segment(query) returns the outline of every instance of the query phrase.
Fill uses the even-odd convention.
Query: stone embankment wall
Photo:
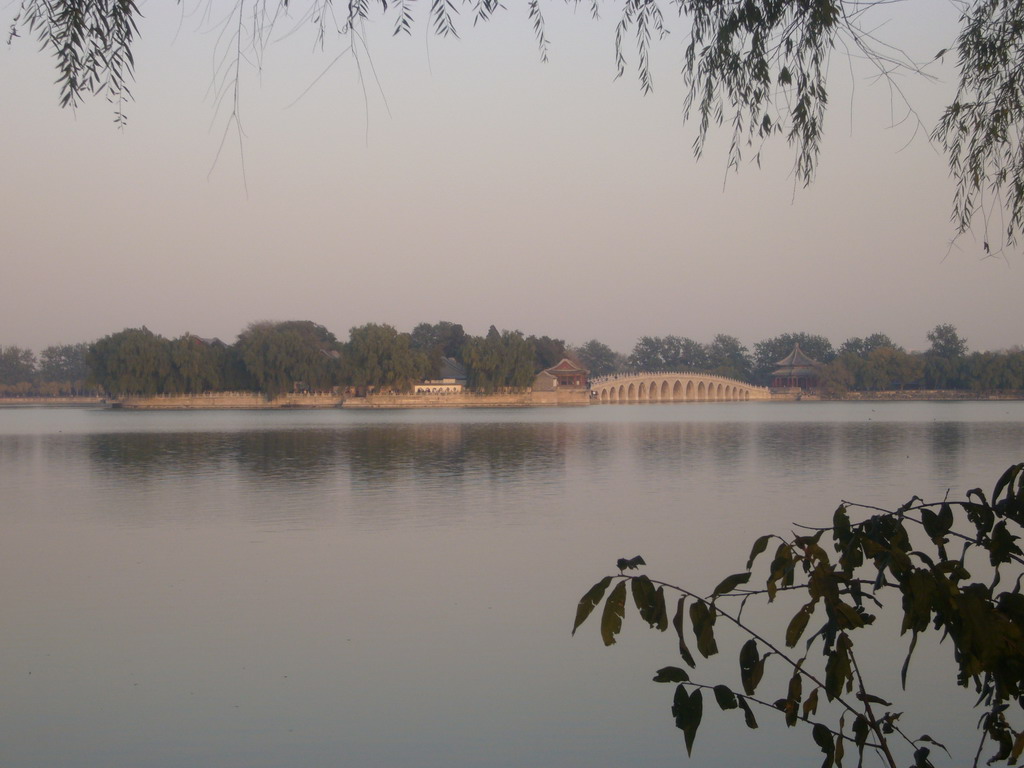
[[[372,395],[365,397],[349,398],[344,401],[343,407],[347,409],[397,409],[420,408],[483,408],[588,405],[590,401],[589,390],[562,390],[547,392],[534,392],[510,394],[493,394],[489,395],[467,393],[440,395]]]
[[[109,402],[112,407],[136,410],[220,409],[283,409],[292,408],[301,409],[336,408],[341,404],[342,396],[335,394],[284,394],[269,400],[259,393],[239,392],[219,392],[191,395],[160,395],[147,397],[135,396],[113,399]]]
[[[0,406],[74,406],[78,407],[89,406],[102,406],[106,403],[105,399],[98,397],[79,397],[69,396],[67,397],[0,397]]]
[[[827,399],[850,400],[912,401],[954,401],[1017,400],[1024,399],[1024,392],[1016,391],[976,392],[965,390],[895,390],[897,391],[850,392],[838,397]]]
[[[110,400],[111,407],[136,410],[237,409],[320,409],[342,407],[349,409],[457,408],[476,407],[522,407],[576,405],[588,405],[590,401],[589,392],[585,390],[564,390],[562,391],[488,395],[465,393],[437,395],[376,395],[344,398],[336,394],[284,394],[268,401],[262,394],[242,392],[212,393],[196,395],[163,395],[147,397],[133,396]]]

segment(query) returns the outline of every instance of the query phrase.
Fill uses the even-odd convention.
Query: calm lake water
[[[632,614],[616,647],[602,647],[594,620],[570,638],[576,601],[623,556],[644,555],[650,575],[708,593],[723,576],[742,570],[754,537],[801,523],[826,523],[840,499],[892,507],[916,494],[932,501],[979,485],[989,491],[1003,468],[1024,458],[1024,403],[759,403],[614,406],[568,409],[376,412],[124,412],[76,409],[0,409],[0,698],[0,763],[4,768],[408,766],[419,767],[691,765],[708,766],[818,765],[821,758],[806,732],[786,731],[760,712],[761,730],[748,732],[735,712],[720,712],[710,700],[690,761],[669,714],[673,687],[649,682],[655,669],[678,662],[674,636],[650,631]],[[957,766],[974,758],[971,703],[924,654],[910,667],[915,696],[901,722],[913,736],[928,733],[946,742]],[[885,677],[902,663],[907,641],[883,625],[876,639],[865,640],[880,693],[901,696]],[[740,642],[724,633],[719,642],[730,683]],[[794,609],[770,614],[781,632]],[[919,651],[948,660],[948,647]]]

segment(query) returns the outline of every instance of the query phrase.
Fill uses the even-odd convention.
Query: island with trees
[[[774,369],[796,347],[819,364],[815,389],[804,396],[824,398],[926,399],[1019,397],[1024,390],[1024,347],[995,351],[972,351],[953,325],[941,324],[926,333],[927,349],[908,352],[883,332],[848,339],[835,347],[826,336],[805,332],[786,333],[756,342],[750,349],[735,337],[719,333],[708,343],[677,335],[640,337],[627,355],[594,338],[576,346],[558,338],[489,327],[485,335],[472,335],[455,322],[420,323],[407,333],[386,324],[369,323],[351,328],[345,341],[323,325],[305,320],[250,323],[232,343],[188,333],[169,339],[144,327],[123,329],[92,342],[50,346],[38,353],[18,345],[0,346],[0,398],[6,403],[106,402],[169,407],[333,407],[345,400],[352,405],[365,404],[367,396],[403,396],[403,405],[464,405],[468,401],[423,394],[454,389],[424,384],[442,382],[442,368],[461,371],[458,388],[480,405],[587,402],[587,398],[530,401],[538,374],[567,359],[594,378],[644,371],[697,372],[770,387]]]

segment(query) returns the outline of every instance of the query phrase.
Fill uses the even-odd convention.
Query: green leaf
[[[944,750],[948,756],[950,755],[949,751],[945,745],[933,739],[928,735],[926,734],[919,737],[916,741],[922,741],[930,743]]]
[[[835,538],[841,538],[851,535],[851,525],[847,509],[845,505],[840,505],[833,514],[833,531]]]
[[[1008,531],[1006,521],[1004,520],[996,524],[991,534],[991,539],[988,545],[990,563],[993,567],[1003,563],[1010,562],[1012,555],[1019,555],[1024,554],[1015,543],[1019,537],[1013,535]]]
[[[686,597],[680,597],[677,604],[677,610],[673,618],[673,625],[676,630],[679,641],[679,648],[680,654],[683,659],[691,668],[695,667],[695,661],[686,643],[684,629],[685,605]]]
[[[595,607],[601,600],[606,590],[612,579],[612,576],[606,576],[589,590],[581,599],[578,605],[572,633],[574,635],[579,626],[587,619]]]
[[[635,604],[642,619],[648,623],[650,627],[662,629],[668,625],[665,618],[664,595],[663,591],[660,592],[660,604],[659,600],[659,592],[645,574],[631,579],[631,589]]]
[[[617,560],[617,566],[620,571],[631,569],[637,570],[640,565],[647,565],[642,556],[639,555],[632,558],[621,558]]]
[[[853,607],[837,599],[832,605],[833,610],[835,611],[839,627],[843,629],[850,629],[859,628],[865,626],[865,618]]]
[[[751,573],[746,573],[734,574],[724,578],[715,589],[713,593],[712,597],[716,597],[723,594],[727,594],[733,591],[736,587],[749,581]]]
[[[755,639],[751,638],[742,646],[739,657],[741,680],[746,695],[753,695],[763,672],[763,664],[760,659]]]
[[[780,580],[783,586],[789,586],[793,580],[793,571],[795,564],[792,547],[784,542],[778,548],[774,559],[770,567],[770,575],[766,585],[769,601],[772,602],[775,598]]]
[[[677,688],[672,710],[678,728],[683,730],[688,755],[692,755],[692,748],[694,739],[702,718],[703,700],[700,689],[696,689],[688,695],[682,683]]]
[[[938,521],[940,528],[944,533],[948,533],[951,529],[954,522],[954,516],[950,504],[943,502],[940,508],[940,512],[938,516]]]
[[[835,747],[832,733],[826,726],[820,723],[816,723],[812,729],[812,738],[826,756],[826,758],[822,765],[822,768],[828,768],[832,765],[835,755]]]
[[[664,588],[663,586],[659,586],[656,591],[655,600],[655,622],[654,627],[663,632],[667,630],[668,624],[667,609]]]
[[[892,703],[881,698],[875,695],[862,692],[857,692],[856,698],[862,702],[869,703],[879,704],[887,707],[892,706]]]
[[[802,699],[802,683],[803,677],[800,670],[800,665],[798,664],[790,680],[788,687],[788,694],[787,699],[795,704],[799,704]]]
[[[838,643],[826,661],[825,689],[828,700],[832,701],[842,694],[844,686],[852,685],[852,670],[847,645],[843,643]]]
[[[723,711],[737,708],[737,697],[727,686],[719,684],[713,687],[713,691],[717,702],[719,706]]]
[[[818,703],[818,694],[820,689],[816,687],[804,702],[802,706],[802,714],[805,719],[812,714],[816,714]]]
[[[745,722],[748,728],[752,729],[756,729],[758,726],[757,722],[749,705],[744,697],[737,697],[737,703],[740,709],[742,709],[744,713]]]
[[[792,648],[796,645],[806,628],[813,610],[814,602],[802,606],[798,612],[794,615],[789,624],[786,631],[785,641],[787,646]]]
[[[626,588],[625,581],[620,581],[613,589],[605,604],[601,622],[601,633],[604,644],[608,646],[616,642],[615,635],[620,633],[625,610]]]
[[[747,570],[750,571],[757,556],[765,551],[772,537],[771,535],[763,535],[756,540],[751,550],[746,567]]]
[[[1000,495],[1005,488],[1009,487],[1011,495],[1013,491],[1012,484],[1017,477],[1024,469],[1024,462],[1010,466],[1001,476],[997,482],[993,494],[993,504],[997,503]]]
[[[680,683],[689,681],[689,677],[685,670],[673,666],[669,666],[658,670],[653,679],[654,682],[663,683]]]
[[[901,669],[901,680],[903,689],[906,690],[906,685],[907,677],[910,661],[916,647],[918,636],[918,632],[914,630],[912,636],[907,655]]]
[[[925,532],[933,541],[943,536],[945,532],[941,528],[938,514],[928,509],[923,509],[921,512],[921,522]]]
[[[869,723],[865,717],[858,715],[854,723],[852,728],[858,749],[862,752],[868,737],[870,729]]]
[[[718,652],[717,644],[714,635],[714,625],[717,614],[703,600],[699,600],[690,607],[690,616],[697,639],[697,648],[699,653],[706,658],[710,657]]]

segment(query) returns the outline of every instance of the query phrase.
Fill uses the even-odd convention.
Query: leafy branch
[[[612,5],[618,16],[613,42],[614,66],[619,77],[628,69],[627,52],[635,55],[635,70],[643,93],[653,90],[653,44],[670,37],[670,10],[679,18],[685,115],[698,123],[694,154],[703,154],[712,127],[731,133],[726,166],[736,170],[750,147],[756,163],[767,141],[782,136],[794,152],[793,182],[810,185],[817,169],[829,97],[829,69],[835,50],[872,68],[873,79],[888,85],[894,102],[905,114],[898,119],[924,126],[899,83],[900,74],[928,78],[926,66],[877,34],[879,13],[900,0],[588,0],[589,16],[597,18],[602,8]],[[962,13],[952,46],[942,49],[932,60],[956,53],[959,80],[956,94],[930,135],[946,154],[955,185],[952,216],[957,237],[977,226],[986,252],[1015,244],[1024,220],[1024,5],[1012,0],[950,0]],[[236,87],[242,63],[260,70],[264,50],[276,26],[293,13],[299,25],[311,24],[321,48],[328,34],[336,37],[360,71],[360,56],[367,57],[366,40],[354,33],[373,15],[390,16],[394,34],[410,34],[417,20],[434,36],[458,38],[460,23],[483,24],[509,8],[525,14],[542,60],[547,61],[552,47],[541,0],[506,5],[496,0],[434,0],[420,4],[410,0],[309,0],[302,4],[287,0],[233,0],[214,28],[224,45],[220,87],[230,85],[233,105],[229,123],[240,133]],[[104,95],[115,104],[115,121],[124,125],[123,102],[131,98],[133,55],[141,12],[134,0],[18,0],[9,29],[9,42],[26,30],[55,60],[61,105],[76,108],[87,94]],[[214,3],[206,1],[204,16],[214,17]],[[576,9],[581,0],[561,0]]]
[[[812,739],[825,755],[824,768],[841,765],[846,743],[852,742],[862,763],[865,750],[875,751],[886,766],[899,765],[893,739],[913,751],[914,766],[931,766],[929,744],[946,749],[927,734],[911,739],[898,723],[903,713],[892,710],[892,703],[868,690],[854,647],[859,631],[876,623],[865,607],[869,603],[881,612],[901,612],[901,635],[910,634],[909,648],[901,670],[901,686],[906,689],[908,668],[920,635],[932,629],[953,642],[956,684],[974,688],[984,712],[979,722],[980,742],[973,764],[978,765],[988,740],[995,746],[989,761],[1015,764],[1024,751],[1024,728],[1009,721],[1009,710],[1024,701],[1024,600],[1019,586],[1024,578],[1024,553],[1017,544],[1024,521],[1024,465],[1011,465],[997,481],[990,500],[980,488],[969,490],[964,501],[924,503],[916,496],[895,511],[843,502],[833,514],[832,524],[805,535],[765,535],[755,541],[744,571],[726,577],[705,597],[676,585],[625,572],[645,564],[642,557],[618,560],[619,575],[603,577],[579,600],[573,634],[604,600],[599,629],[605,645],[614,644],[624,621],[628,589],[642,621],[663,632],[669,627],[666,592],[679,594],[673,625],[679,642],[679,654],[686,666],[696,670],[697,661],[688,644],[692,638],[699,656],[707,659],[719,653],[716,622],[721,617],[746,637],[738,654],[741,694],[726,685],[691,680],[690,672],[676,665],[659,669],[653,680],[676,684],[672,712],[690,753],[703,715],[703,692],[712,691],[720,710],[741,709],[748,727],[758,727],[750,704],[780,712],[787,726],[810,725]],[[743,609],[752,598],[774,603],[779,593],[804,594],[807,599],[787,621],[783,637],[786,649],[742,618]],[[770,658],[780,658],[788,669],[783,695],[774,700],[755,696]],[[773,541],[779,542],[766,569],[764,589],[749,589],[755,563]],[[816,612],[824,622],[806,639],[803,656],[789,654],[803,639]],[[818,713],[820,691],[835,707],[833,723]],[[1013,571],[1012,589],[996,592],[1008,568]],[[856,522],[850,519],[850,508],[874,513]],[[809,652],[818,645],[824,663],[812,663]],[[988,574],[987,583],[973,580],[972,572]],[[950,556],[950,541],[960,542],[960,551]],[[737,602],[738,611],[723,607]]]

